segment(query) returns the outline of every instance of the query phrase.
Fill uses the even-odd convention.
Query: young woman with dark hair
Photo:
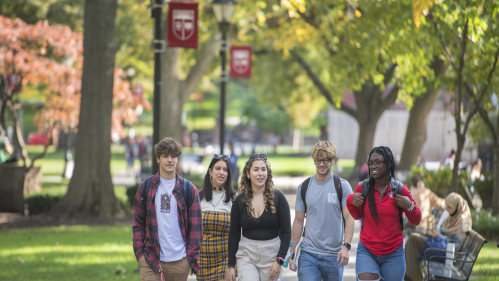
[[[359,183],[354,193],[347,198],[347,207],[352,216],[357,220],[363,218],[363,226],[361,230],[356,259],[356,271],[358,280],[378,280],[403,281],[406,267],[403,245],[403,239],[400,208],[412,225],[419,225],[421,218],[421,213],[408,189],[403,185],[402,190],[402,195],[394,194],[395,185],[402,184],[394,180],[395,168],[394,158],[390,148],[383,146],[372,148],[368,159],[369,177],[365,182],[367,186],[367,199],[362,196],[363,182]]]
[[[280,280],[281,267],[289,247],[291,236],[291,226],[289,205],[283,194],[273,188],[272,173],[266,154],[253,154],[246,163],[242,173],[240,184],[240,194],[234,202],[231,213],[231,224],[229,238],[229,256],[227,280],[236,281],[235,267],[237,258],[238,281],[271,280]]]
[[[225,276],[228,258],[228,239],[230,227],[230,214],[232,206],[232,202],[236,194],[232,184],[232,175],[229,162],[229,156],[216,154],[212,158],[207,172],[204,178],[204,182],[200,190],[200,194],[203,224],[203,230],[204,236],[199,259],[200,269],[196,275],[197,280],[212,281],[225,280]]]

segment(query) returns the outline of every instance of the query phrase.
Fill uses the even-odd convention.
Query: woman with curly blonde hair
[[[229,281],[236,281],[235,267],[237,258],[238,281],[271,280],[280,280],[281,268],[289,246],[291,237],[291,226],[289,205],[284,195],[273,187],[272,172],[266,154],[255,154],[250,156],[244,167],[240,184],[239,196],[233,203],[231,213],[231,224],[229,236],[229,256],[228,267],[226,276]]]

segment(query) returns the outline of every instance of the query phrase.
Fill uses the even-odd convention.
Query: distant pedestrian
[[[232,173],[232,177],[233,185],[237,186],[240,173],[239,167],[237,165],[238,157],[235,153],[234,148],[234,146],[232,142],[229,142],[228,145],[229,150],[231,151],[230,156],[229,163],[230,161],[230,166]]]
[[[356,273],[359,280],[379,280],[402,281],[406,270],[403,242],[404,238],[402,230],[403,225],[402,212],[405,214],[411,224],[416,225],[420,223],[421,217],[421,212],[412,198],[410,191],[401,183],[394,179],[395,169],[395,161],[390,148],[383,146],[372,148],[367,163],[369,170],[369,178],[359,184],[356,188],[355,193],[348,196],[347,203],[348,210],[356,220],[363,218],[363,226],[361,230],[356,259]]]
[[[8,160],[10,156],[13,152],[13,149],[7,136],[6,137],[5,130],[2,128],[0,128],[0,164],[1,164]]]
[[[136,146],[135,139],[130,137],[126,140],[125,145],[125,156],[127,164],[127,171],[126,171],[128,175],[133,175],[134,173],[134,164],[136,156]]]
[[[228,259],[228,251],[230,224],[230,220],[232,203],[236,196],[236,192],[232,185],[232,179],[231,170],[229,162],[229,156],[225,155],[215,154],[212,158],[202,186],[200,189],[200,194],[203,222],[203,241],[199,259],[200,269],[197,273],[196,278],[201,281],[225,281]]]
[[[266,154],[255,154],[250,156],[244,167],[240,188],[240,194],[234,202],[231,211],[231,224],[229,238],[229,254],[228,271],[226,279],[230,281],[236,281],[235,265],[237,260],[237,269],[238,281],[273,280],[280,280],[280,276],[285,257],[289,248],[291,233],[290,210],[285,196],[279,191],[274,188],[270,166]]]
[[[140,184],[136,194],[134,203],[133,236],[133,249],[140,268],[141,281],[158,281],[162,280],[175,281],[183,281],[187,280],[190,270],[195,274],[199,269],[198,259],[203,237],[203,232],[201,207],[198,190],[194,185],[176,173],[176,168],[182,147],[170,138],[165,138],[153,147],[160,171]]]

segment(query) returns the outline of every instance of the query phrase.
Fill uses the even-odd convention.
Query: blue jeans
[[[405,256],[403,245],[393,252],[383,256],[376,256],[371,253],[367,247],[366,247],[359,241],[357,250],[356,263],[356,267],[357,281],[358,279],[358,275],[362,273],[373,273],[378,274],[381,278],[378,280],[395,281],[403,281],[406,269]]]
[[[338,267],[341,261],[336,261],[337,256],[327,256],[305,252],[301,252],[299,259],[298,266],[298,280],[305,281],[343,281],[343,276],[344,266]]]

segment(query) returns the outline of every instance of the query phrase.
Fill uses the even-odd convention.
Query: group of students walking
[[[401,217],[403,212],[412,225],[419,225],[421,218],[421,212],[408,189],[394,178],[395,163],[391,150],[387,147],[376,147],[370,152],[368,160],[369,178],[357,186],[354,193],[348,182],[331,173],[331,168],[336,158],[336,147],[328,141],[319,141],[311,152],[317,172],[298,187],[295,206],[295,218],[291,225],[289,205],[284,195],[273,187],[271,167],[265,154],[254,154],[249,157],[243,169],[238,192],[233,188],[229,156],[216,154],[212,158],[202,186],[198,190],[192,183],[176,174],[176,166],[181,153],[181,146],[170,138],[165,138],[155,145],[154,152],[161,170],[140,184],[135,197],[133,228],[133,247],[139,265],[142,280],[186,280],[190,272],[196,275],[197,280],[212,281],[224,280],[233,281],[279,280],[288,250],[294,260],[289,269],[298,272],[298,280],[342,280],[344,267],[349,261],[355,220],[364,219],[356,255],[356,270],[358,280],[403,280],[406,270]]]

